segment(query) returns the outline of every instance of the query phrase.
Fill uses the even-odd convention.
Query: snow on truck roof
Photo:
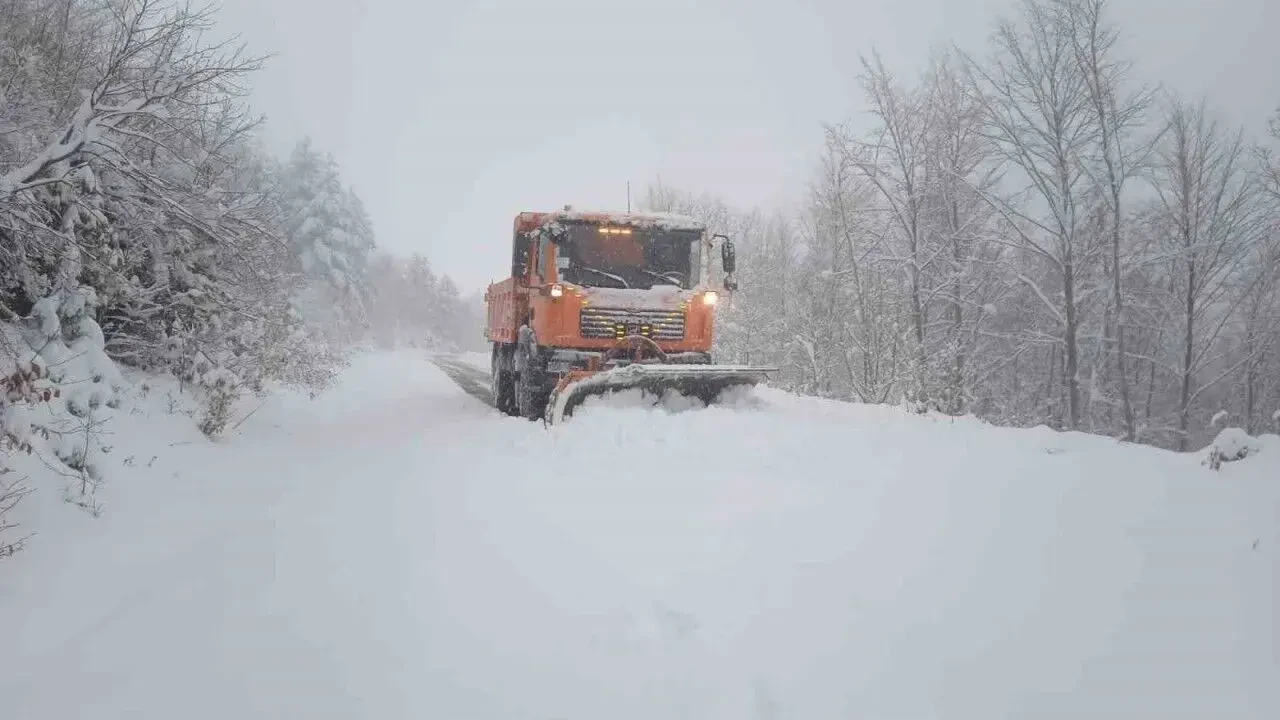
[[[657,212],[618,212],[562,210],[549,212],[521,212],[517,219],[518,230],[527,232],[552,223],[561,222],[582,222],[670,230],[687,230],[702,231],[706,229],[705,224],[689,216]]]

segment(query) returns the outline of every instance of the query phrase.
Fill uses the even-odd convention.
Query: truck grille
[[[583,307],[580,313],[580,332],[583,338],[609,338],[618,337],[620,327],[623,334],[642,334],[645,327],[649,328],[648,336],[655,340],[666,341],[678,341],[684,339],[685,327],[684,313],[679,310],[630,310],[626,309]]]

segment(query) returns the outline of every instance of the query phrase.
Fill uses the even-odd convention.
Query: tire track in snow
[[[490,407],[495,407],[495,402],[490,386],[491,382],[488,374],[458,358],[445,356],[432,356],[433,363],[438,367],[467,394],[479,400]]]

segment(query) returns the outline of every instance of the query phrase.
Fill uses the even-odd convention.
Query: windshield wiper
[[[680,283],[660,274],[648,270],[644,268],[635,268],[657,279],[676,286],[681,287]]]
[[[620,276],[595,268],[583,265],[577,265],[578,269],[584,270],[597,273],[615,280],[621,283],[624,289],[630,289],[630,287],[626,280]]]

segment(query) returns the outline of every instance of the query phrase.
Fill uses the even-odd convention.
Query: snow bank
[[[681,394],[674,390],[669,390],[660,395],[640,389],[630,389],[599,395],[587,396],[575,412],[575,417],[596,408],[637,410],[642,412],[668,414],[707,409],[708,405],[698,398]],[[711,407],[741,410],[763,410],[770,406],[758,388],[741,386],[726,389],[711,403]]]
[[[297,396],[275,398],[222,444],[178,445],[125,482],[110,484],[112,512],[57,529],[0,568],[0,691],[6,718],[93,717],[471,717],[475,718],[1182,717],[1280,717],[1275,612],[1280,605],[1280,454],[1265,437],[1262,451],[1214,471],[1202,465],[1203,452],[1176,454],[1075,433],[993,428],[975,420],[913,416],[896,410],[798,398],[761,387],[730,403],[688,412],[617,396],[583,405],[566,424],[550,427],[498,415],[460,392],[418,351],[359,357],[334,390],[313,402]],[[142,417],[137,432],[164,432],[163,423]]]
[[[449,505],[477,509],[464,523],[484,529],[467,567],[506,567],[474,582],[458,567],[439,581],[469,639],[450,652],[478,655],[461,675],[474,679],[495,666],[508,678],[529,670],[503,656],[557,647],[537,676],[511,693],[542,713],[578,717],[616,715],[620,696],[631,717],[671,716],[679,707],[698,717],[740,717],[773,711],[780,717],[998,717],[1204,716],[1263,717],[1280,708],[1274,640],[1279,462],[1261,455],[1239,465],[1227,484],[1198,465],[1198,454],[1178,455],[1084,435],[994,428],[976,421],[918,418],[891,409],[806,400],[762,389],[763,412],[714,407],[700,413],[628,408],[624,397],[586,405],[546,441],[519,446],[511,463],[526,468],[515,479],[470,482]],[[510,572],[502,596],[541,598],[532,609],[493,601],[472,611],[465,601]]]

